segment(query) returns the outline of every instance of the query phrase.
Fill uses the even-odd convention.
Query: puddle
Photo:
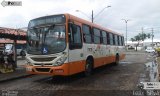
[[[143,71],[140,75],[139,82],[137,85],[138,88],[143,89],[143,85],[144,86],[141,82],[159,82],[159,78],[158,65],[156,61],[156,60],[151,61],[153,62],[149,62],[145,64],[146,69],[144,74]]]
[[[118,63],[121,64],[126,64],[124,65],[128,64],[132,64],[134,62],[130,62],[122,61]]]
[[[158,82],[159,81],[158,78],[159,74],[158,76],[159,72],[158,74],[158,66],[156,62],[156,60],[155,60],[151,62],[149,62],[145,64],[147,68],[147,70],[149,73],[149,81],[152,82]]]

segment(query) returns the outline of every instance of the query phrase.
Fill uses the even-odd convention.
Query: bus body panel
[[[29,66],[27,65],[26,67],[27,73],[32,74],[37,74],[50,75],[54,76],[55,75],[60,75],[67,76],[69,74],[68,69],[69,67],[67,63],[66,63],[61,66],[54,67],[56,66],[53,67],[49,66]],[[42,70],[45,69],[46,68],[46,70]]]

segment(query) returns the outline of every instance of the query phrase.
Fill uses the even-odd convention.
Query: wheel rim
[[[120,57],[116,56],[116,64],[120,63],[119,62],[119,58]]]
[[[90,75],[92,70],[91,68],[91,64],[88,62],[87,62],[85,71],[86,75]]]

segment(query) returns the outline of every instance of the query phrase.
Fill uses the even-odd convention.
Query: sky
[[[129,20],[127,24],[128,25],[128,29],[127,33],[128,37],[127,38],[128,40],[138,34],[142,32],[142,27],[144,28],[143,32],[146,33],[151,33],[151,28],[153,28],[154,36],[154,38],[159,39],[160,35],[160,10],[159,5],[160,7],[160,0],[20,0],[18,1],[22,1],[22,6],[13,6],[8,7],[8,6],[4,7],[0,5],[0,14],[1,12],[0,19],[0,27],[19,28],[27,27],[28,25],[29,20],[39,17],[49,15],[65,13],[69,13],[78,17],[82,18],[86,20],[91,21],[91,13],[93,9],[94,23],[95,23],[112,30],[123,34],[126,36],[126,24],[123,19]],[[104,8],[108,6],[112,6],[108,8]],[[80,10],[80,12],[76,12],[76,10]],[[2,1],[4,0],[0,0],[0,4]],[[16,1],[14,0],[9,0],[12,1]],[[97,13],[102,12],[99,14]]]

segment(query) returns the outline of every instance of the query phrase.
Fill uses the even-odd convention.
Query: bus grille
[[[36,68],[36,71],[41,72],[49,72],[50,70],[50,68]]]
[[[34,63],[34,65],[45,66],[51,66],[53,64],[51,63],[44,63],[43,65],[38,63]]]
[[[55,57],[50,57],[40,58],[36,58],[32,57],[31,59],[38,62],[51,61],[55,59]]]

